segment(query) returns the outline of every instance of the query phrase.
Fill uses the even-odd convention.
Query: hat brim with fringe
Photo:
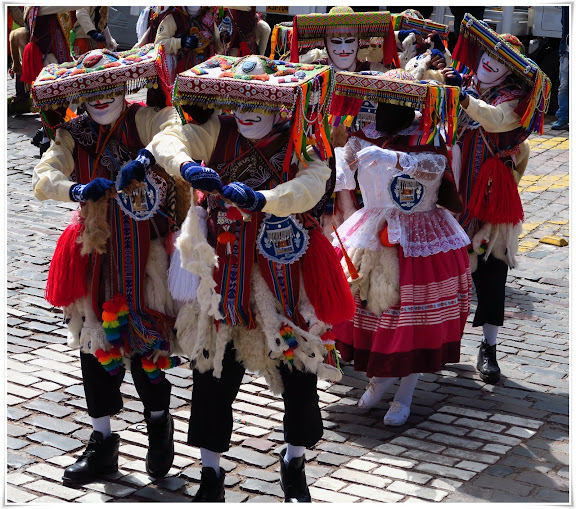
[[[318,150],[322,159],[326,159],[332,155],[327,130],[327,116],[334,87],[333,72],[330,66],[320,65],[288,63],[280,61],[271,61],[274,67],[273,73],[257,76],[235,72],[235,68],[240,69],[239,62],[249,57],[233,57],[216,55],[208,60],[178,75],[174,87],[172,100],[184,123],[187,119],[182,107],[188,105],[199,107],[248,112],[252,111],[267,114],[279,114],[286,117],[292,115],[292,138],[294,151],[301,160],[307,159],[306,150],[307,143],[313,144]]]
[[[322,14],[316,13],[295,16],[293,22],[292,44],[291,51],[291,59],[296,62],[301,51],[316,48],[323,48],[325,44],[325,39],[342,34],[342,27],[346,27],[346,32],[355,33],[359,40],[359,47],[368,46],[373,38],[377,39],[377,44],[383,43],[383,61],[385,65],[394,63],[399,66],[393,30],[391,14],[387,11],[377,11],[373,12],[335,13]]]
[[[427,81],[414,81],[385,77],[383,73],[369,71],[364,73],[339,72],[336,76],[336,94],[352,98],[359,98],[377,102],[390,103],[404,106],[420,110],[422,114],[420,126],[423,132],[423,139],[426,144],[433,143],[441,128],[446,134],[446,142],[449,146],[455,142],[460,89],[456,87],[443,85],[437,82]]]
[[[393,19],[393,25],[395,30],[407,30],[416,29],[423,33],[424,36],[428,36],[432,31],[436,31],[443,40],[448,40],[449,26],[427,19],[419,19],[400,14],[397,15],[392,15]]]
[[[531,131],[543,132],[544,115],[548,108],[550,97],[551,81],[535,62],[516,51],[513,46],[483,22],[478,20],[467,12],[462,21],[459,38],[452,56],[458,70],[463,71],[465,67],[475,72],[482,53],[486,52],[493,58],[504,65],[520,80],[529,91],[527,98],[520,104],[517,111],[521,117],[521,126]]]
[[[154,61],[154,44],[149,44],[143,47],[116,53],[105,50],[97,50],[109,55],[112,61],[92,67],[85,65],[84,59],[89,57],[93,52],[86,53],[74,61],[61,64],[50,64],[43,69],[33,84],[32,89],[32,94],[35,107],[44,109],[53,108],[72,103],[92,101],[135,92],[145,86],[157,86],[157,73]]]

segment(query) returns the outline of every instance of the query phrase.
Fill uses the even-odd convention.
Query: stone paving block
[[[487,454],[477,451],[472,451],[455,448],[448,448],[443,451],[445,455],[451,456],[462,459],[467,460],[490,464],[496,463],[500,459],[499,456],[491,454]],[[488,449],[483,448],[484,451]]]
[[[279,497],[283,497],[284,495],[283,491],[279,484],[280,483],[272,483],[264,481],[257,479],[248,479],[240,485],[242,489],[249,492],[275,496]]]
[[[265,452],[270,450],[275,444],[271,441],[257,438],[250,438],[242,441],[242,446],[252,448],[257,450],[261,452]]]
[[[390,441],[390,444],[394,445],[405,446],[405,448],[415,448],[430,452],[431,453],[441,453],[445,448],[445,446],[435,444],[403,436],[399,436]],[[382,451],[386,453],[386,448],[383,448]]]
[[[347,462],[349,459],[348,457],[337,454],[329,453],[322,453],[317,456],[317,461],[322,464],[326,464],[334,466],[339,466]]]
[[[333,491],[338,491],[347,486],[347,483],[330,477],[323,477],[311,484],[315,487]]]
[[[451,458],[444,455],[434,454],[423,451],[417,450],[407,450],[402,456],[416,460],[436,463],[447,466],[452,466],[456,464],[458,460],[455,458]],[[413,463],[414,465],[418,462],[414,461]]]
[[[14,450],[18,450],[23,448],[30,444],[31,443],[27,441],[11,437],[6,438],[6,443],[7,449]]]
[[[558,491],[569,491],[569,483],[566,479],[550,474],[544,474],[540,472],[530,471],[524,471],[516,476],[516,480],[532,485],[535,485]]]
[[[167,503],[186,503],[192,500],[188,497],[172,493],[169,491],[151,487],[147,486],[135,492],[134,495],[145,498],[149,500],[154,502]]]
[[[85,503],[104,503],[109,501],[113,499],[113,497],[106,495],[102,493],[89,493],[77,499],[76,502]]]
[[[514,446],[520,444],[521,440],[517,438],[495,433],[488,432],[480,430],[472,430],[469,436],[496,443],[509,446]]]
[[[487,488],[494,488],[496,487],[501,490],[515,496],[526,497],[530,494],[532,487],[527,484],[511,479],[495,477],[484,474],[480,474],[473,482],[475,486]]]
[[[455,491],[459,489],[463,486],[463,483],[459,481],[452,479],[439,478],[433,479],[430,484],[432,487],[447,491]]]
[[[7,423],[6,427],[6,431],[7,435],[15,437],[19,437],[28,434],[28,433],[32,432],[32,429],[27,427],[10,423]]]
[[[368,452],[367,454],[361,457],[361,459],[366,460],[372,462],[382,463],[388,465],[395,466],[401,468],[410,468],[418,462],[409,459],[392,456],[384,454],[377,452]],[[400,447],[390,446],[391,450],[389,451],[393,454],[395,453],[399,455],[405,453],[407,449]]]
[[[486,422],[481,420],[465,418],[456,420],[455,424],[462,426],[466,426],[475,429],[480,429],[485,431],[489,431],[498,433],[505,429],[506,426],[490,422]]]
[[[357,496],[374,501],[388,503],[394,503],[400,501],[404,496],[383,490],[361,485],[349,485],[340,492],[344,493],[348,493],[352,495]]]
[[[453,414],[466,417],[485,420],[489,418],[491,415],[490,413],[479,411],[474,409],[458,407],[447,405],[440,408],[439,412]]]
[[[277,459],[265,454],[260,453],[243,447],[233,447],[228,451],[222,454],[224,457],[236,459],[252,465],[257,465],[265,468],[277,462]]]
[[[6,385],[6,390],[8,394],[11,394],[17,397],[25,399],[31,399],[36,397],[40,395],[41,391],[36,390],[14,384],[7,382]]]
[[[448,492],[439,489],[423,487],[397,480],[387,487],[387,490],[399,493],[404,495],[417,497],[436,502],[442,501],[448,494]]]
[[[29,425],[65,434],[69,434],[82,427],[74,423],[63,419],[58,419],[45,415],[40,414],[32,416],[25,420],[24,422]]]
[[[310,486],[309,488],[313,502],[317,501],[321,502],[338,503],[352,503],[358,501],[358,497],[319,488],[318,487]]]
[[[349,468],[365,472],[369,472],[378,466],[378,464],[362,460],[355,459],[344,465]]]
[[[514,425],[538,429],[544,422],[536,420],[518,417],[504,414],[500,414],[496,413],[490,417],[491,421],[503,422],[509,425]]]
[[[26,409],[34,410],[48,414],[50,416],[65,417],[71,414],[73,410],[61,405],[51,402],[38,400],[34,400],[23,405]]]
[[[318,445],[317,448],[324,451],[347,456],[358,457],[362,456],[368,452],[367,450],[362,448],[351,446],[344,445],[336,443],[325,442]]]
[[[37,495],[29,492],[22,489],[17,488],[14,486],[8,485],[6,488],[6,501],[11,503],[18,504],[24,504],[30,502],[35,499],[37,499]]]
[[[568,493],[544,488],[537,492],[533,497],[534,501],[549,503],[554,503],[567,504],[570,499]]]
[[[48,445],[67,452],[75,450],[84,445],[83,443],[78,440],[69,438],[65,436],[47,431],[40,431],[27,436],[27,438],[33,441],[38,442],[43,445]]]
[[[533,430],[516,426],[514,426],[505,432],[508,434],[519,438],[529,438],[533,436],[536,432]]]
[[[385,465],[377,468],[373,473],[374,475],[390,477],[390,478],[413,482],[415,483],[424,485],[432,479],[432,476],[412,471],[413,470],[407,471],[403,469],[393,468]],[[418,469],[419,465],[417,463],[413,468]]]
[[[23,486],[27,489],[69,501],[76,499],[84,494],[82,491],[73,488],[67,487],[59,483],[56,483],[43,480],[38,480]]]
[[[6,476],[6,481],[8,485],[13,485],[17,486],[34,480],[34,478],[23,473],[12,473],[7,475]]]

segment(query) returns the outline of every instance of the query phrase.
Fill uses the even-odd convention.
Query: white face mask
[[[84,103],[84,105],[88,114],[93,121],[101,125],[109,125],[114,123],[117,121],[124,109],[125,103],[125,96],[121,95],[113,98],[105,99]]]
[[[249,139],[261,139],[270,133],[275,123],[276,115],[265,115],[261,113],[256,113],[252,112],[246,113],[235,112],[234,115],[238,129],[241,135]]]
[[[327,39],[326,43],[326,47],[329,59],[336,69],[337,70],[349,70],[355,66],[357,53],[358,53],[358,39],[354,36],[348,36],[344,37],[332,37]]]
[[[201,9],[201,7],[191,6],[186,6],[185,8],[188,14],[192,17],[196,17],[199,13]]]
[[[488,53],[484,52],[480,60],[476,74],[478,80],[480,84],[493,86],[502,83],[510,72],[505,66],[488,55]]]

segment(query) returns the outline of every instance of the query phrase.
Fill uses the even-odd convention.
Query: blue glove
[[[398,38],[400,42],[403,42],[406,37],[410,34],[413,33],[421,36],[421,32],[420,31],[415,29],[410,29],[412,30],[400,30],[398,33]]]
[[[433,56],[439,56],[445,59],[445,56],[443,52],[437,49],[432,49],[430,53]]]
[[[198,43],[198,38],[194,35],[189,35],[187,36],[183,36],[179,39],[181,39],[181,48],[186,49],[194,49],[197,47]]]
[[[120,178],[120,189],[124,190],[131,184],[132,180],[136,180],[141,183],[145,178],[146,170],[155,164],[155,158],[147,149],[141,149],[138,154],[135,160],[130,162],[121,169]]]
[[[443,53],[445,48],[442,39],[438,33],[434,31],[434,32],[431,33],[430,39],[434,49],[435,48]]]
[[[105,37],[102,33],[95,31],[97,30],[92,30],[87,33],[93,40],[94,40],[98,42],[104,42],[106,41]]]
[[[241,208],[250,211],[261,211],[266,203],[266,199],[262,193],[254,190],[245,184],[240,182],[232,182],[222,188],[222,196],[226,199],[230,200]]]
[[[88,200],[96,201],[103,197],[109,189],[115,185],[114,182],[104,178],[97,178],[85,185],[77,184],[71,187],[69,193],[71,200],[77,202],[85,202]]]
[[[457,71],[453,68],[449,68],[452,72],[452,76],[446,76],[446,85],[460,87],[461,89],[463,81],[462,76],[458,71]]]
[[[210,168],[205,167],[193,162],[182,164],[181,170],[181,174],[184,179],[191,184],[193,188],[206,192],[221,191],[222,189],[222,183],[217,172]]]

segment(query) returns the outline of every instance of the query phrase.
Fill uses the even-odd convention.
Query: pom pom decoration
[[[319,320],[329,324],[335,324],[353,318],[356,308],[354,299],[336,253],[334,249],[326,237],[319,230],[311,230],[310,235],[309,245],[305,255],[301,258],[302,273],[305,290]],[[355,271],[357,279],[359,274]]]
[[[99,349],[94,353],[98,360],[106,370],[111,376],[116,375],[119,371],[123,364],[122,355],[119,349],[114,347],[109,351],[107,352],[102,349]]]
[[[129,309],[125,297],[120,294],[116,294],[113,298],[102,305],[103,310],[102,317],[104,330],[108,341],[114,346],[122,346],[124,338],[127,338],[128,330],[128,321]]]
[[[522,221],[524,217],[522,205],[512,170],[497,156],[486,160],[481,167],[469,201],[469,209],[471,216],[477,218],[482,222],[487,222],[494,224],[510,223],[514,225]]]
[[[159,383],[161,380],[160,376],[161,370],[166,370],[175,367],[184,363],[184,360],[179,357],[176,356],[172,357],[159,357],[155,363],[153,360],[146,358],[142,358],[142,366],[144,370],[150,379],[150,382],[154,384]]]
[[[47,302],[56,307],[68,306],[88,293],[87,278],[87,272],[89,256],[81,254],[81,245],[76,241],[83,227],[76,216],[72,223],[68,225],[59,238],[50,265],[45,291],[45,298]]]
[[[336,336],[332,330],[327,330],[321,337],[324,346],[327,351],[327,355],[324,362],[329,365],[336,367],[339,371],[343,371],[342,370],[339,363],[339,358],[335,348],[335,342]]]
[[[285,357],[293,366],[293,362],[294,350],[299,346],[295,335],[291,326],[290,326],[283,322],[280,329],[280,334],[282,338],[289,348],[283,352]]]

